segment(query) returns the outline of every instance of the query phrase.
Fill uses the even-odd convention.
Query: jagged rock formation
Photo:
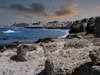
[[[68,36],[64,39],[71,39],[75,38],[80,39],[89,39],[87,40],[95,39],[95,35],[93,34],[86,34],[86,32],[82,32],[80,33],[72,33],[68,34]]]
[[[100,29],[99,25],[100,27],[100,17],[94,17],[96,18],[92,17],[88,19],[78,20],[76,20],[70,27],[70,31],[68,32],[73,33],[78,33],[83,32],[92,33],[96,33],[100,32],[100,31],[97,31]]]
[[[84,19],[82,20],[76,20],[70,27],[70,31],[68,32],[72,33],[76,33],[83,32],[86,30],[87,24],[88,19]]]
[[[94,29],[95,36],[100,37],[100,17],[97,17],[96,20],[96,24],[95,22],[96,25]]]

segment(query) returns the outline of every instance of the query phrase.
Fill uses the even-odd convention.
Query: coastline
[[[51,32],[52,30],[56,32],[56,31],[59,32],[60,31],[60,32],[63,32],[63,35],[59,36],[58,38],[62,38],[62,37],[65,38],[69,34],[69,29],[45,29],[44,28],[40,30],[50,30]],[[11,33],[16,33],[17,32],[11,29],[8,28],[8,30],[7,31],[3,31],[3,33],[6,32],[9,34],[8,31],[10,31]],[[7,44],[0,44],[0,45],[4,45],[5,47],[6,45],[12,44],[13,42],[16,42],[16,40],[10,43],[9,43],[7,41],[10,41],[8,40],[6,41],[6,40],[4,40],[5,42],[7,42]],[[33,42],[30,42],[30,41],[23,41],[23,43],[28,43],[28,42],[33,43],[39,39],[42,38],[42,37],[38,38],[37,40],[33,41]],[[30,29],[30,28],[22,28],[22,29]],[[18,37],[19,39],[20,40],[21,37]],[[38,28],[34,30],[36,30],[38,29],[39,30]],[[49,36],[49,37],[52,37],[52,36]],[[6,37],[4,39],[9,37]],[[2,39],[1,42],[3,41]],[[32,29],[34,29],[33,27]],[[20,43],[22,43],[19,41]],[[43,37],[46,38],[46,37]],[[16,28],[14,27],[16,29]],[[27,40],[29,40],[27,39]],[[18,40],[17,41],[18,41]]]

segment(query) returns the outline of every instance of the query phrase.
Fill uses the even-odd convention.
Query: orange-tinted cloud
[[[59,18],[65,18],[65,17],[69,18],[74,16],[78,14],[79,14],[79,12],[75,10],[63,10],[65,11],[61,11],[59,12],[61,13],[57,12],[54,14],[50,14],[46,16],[48,19]]]
[[[61,8],[68,9],[72,9],[76,7],[78,4],[76,3],[66,3],[66,5],[58,7]]]
[[[0,13],[4,12],[4,10],[0,10]]]
[[[55,11],[55,13],[54,14],[50,14],[46,16],[48,19],[59,18],[63,18],[68,17],[66,18],[72,17],[78,14],[79,14],[79,12],[75,10],[71,10],[73,9],[79,4],[76,3],[66,3],[66,5],[58,7],[60,8],[59,11]]]
[[[100,9],[100,6],[97,6],[98,9]]]
[[[34,16],[30,13],[25,13],[24,16],[30,18],[32,18]]]
[[[4,12],[4,10],[0,10],[0,13]]]

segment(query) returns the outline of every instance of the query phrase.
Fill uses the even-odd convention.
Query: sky
[[[73,21],[85,18],[95,17],[96,16],[100,16],[100,0],[0,0],[0,25],[10,24],[19,23],[33,23],[39,21],[48,22],[53,21],[55,20],[60,22],[65,21],[65,22],[68,21]]]

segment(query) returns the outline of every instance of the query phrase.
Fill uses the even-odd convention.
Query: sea
[[[35,29],[21,28],[0,28],[0,45],[4,45],[11,44],[16,41],[27,43],[27,42],[31,42],[32,43],[36,41],[40,38],[52,37],[56,37],[61,38],[61,37],[65,38],[69,33],[69,29],[61,30],[63,29]],[[3,38],[9,38],[7,40],[3,40]]]

